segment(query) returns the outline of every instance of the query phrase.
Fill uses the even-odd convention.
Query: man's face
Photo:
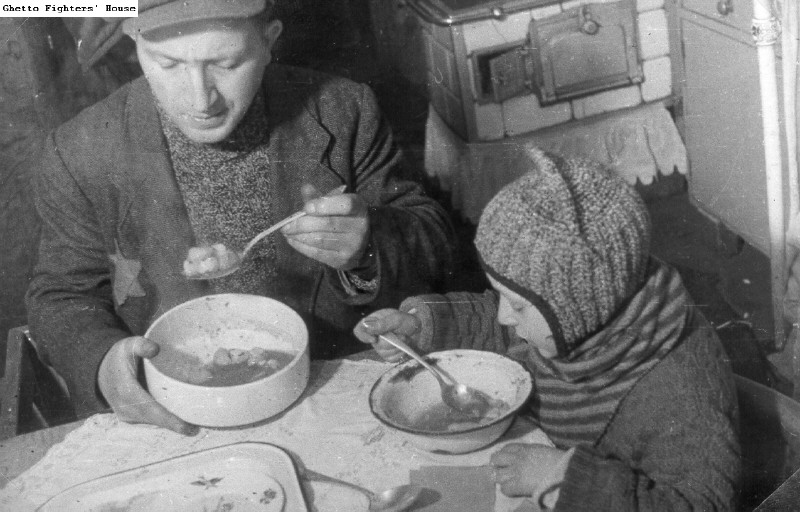
[[[260,24],[252,20],[226,20],[186,24],[161,30],[157,33],[137,38],[137,54],[145,75],[157,100],[170,118],[189,139],[199,143],[217,143],[228,137],[245,115],[260,85],[265,68],[271,59],[271,50],[283,27],[278,20]]]

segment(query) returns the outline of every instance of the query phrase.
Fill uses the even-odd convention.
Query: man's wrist
[[[340,279],[345,290],[349,295],[356,295],[373,293],[377,290],[378,284],[378,278],[376,277],[369,280],[363,279],[349,271],[338,271]]]
[[[377,276],[377,256],[375,251],[374,251],[372,242],[370,241],[364,250],[358,264],[354,267],[345,271],[347,274],[354,276],[363,281],[373,281]]]
[[[378,273],[378,263],[377,256],[370,241],[365,249],[357,266],[351,269],[338,271],[341,283],[348,295],[352,296],[373,293],[377,290],[379,278]]]

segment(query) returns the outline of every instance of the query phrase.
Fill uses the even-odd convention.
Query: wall
[[[0,131],[0,242],[0,339],[5,340],[8,329],[27,323],[24,296],[35,259],[39,226],[34,210],[31,189],[31,179],[36,170],[35,164],[48,131],[111,92],[138,72],[138,65],[130,66],[116,57],[103,58],[92,69],[84,70],[79,66],[73,39],[60,18],[0,18],[0,119],[2,123]],[[0,352],[0,364],[4,361],[5,350]]]

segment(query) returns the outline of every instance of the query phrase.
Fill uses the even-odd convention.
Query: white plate
[[[182,512],[186,511],[231,512],[308,512],[294,465],[290,457],[281,448],[264,443],[238,443],[193,453],[95,479],[69,488],[48,501],[37,510],[44,512]]]

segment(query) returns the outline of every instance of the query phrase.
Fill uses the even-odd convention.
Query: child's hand
[[[413,338],[420,328],[419,320],[415,316],[395,309],[383,309],[373,313],[366,317],[356,325],[353,331],[356,337],[362,342],[372,344],[377,353],[387,362],[399,362],[405,357],[404,353],[393,345],[378,336],[382,334],[392,333],[397,335],[413,348],[415,348]]]
[[[503,493],[508,496],[532,496],[536,498],[542,493],[563,480],[570,452],[540,444],[532,444],[510,443],[491,456],[491,463],[495,470],[495,480],[500,486]]]

